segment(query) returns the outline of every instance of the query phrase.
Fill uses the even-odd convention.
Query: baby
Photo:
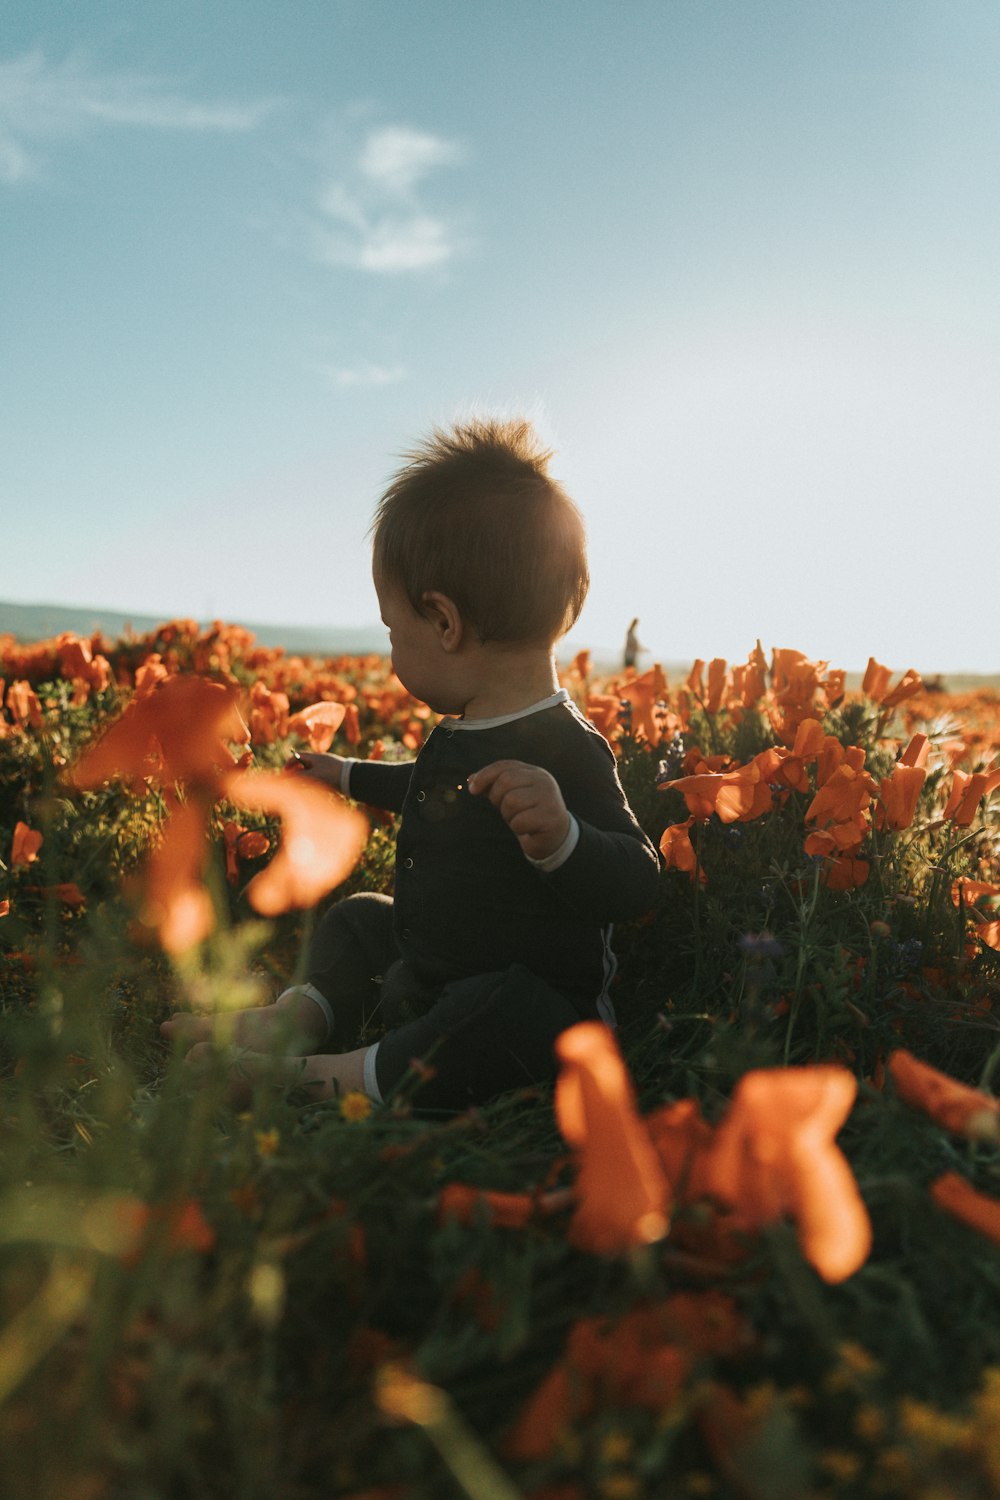
[[[357,1089],[380,1101],[409,1076],[419,1108],[459,1109],[555,1076],[553,1045],[560,1032],[584,1018],[615,1022],[608,989],[615,970],[610,924],[645,913],[656,899],[660,860],[626,803],[610,746],[559,687],[553,647],[578,618],[589,584],[583,520],[548,469],[549,458],[526,421],[471,421],[432,438],[410,455],[378,505],[372,530],[374,585],[391,644],[393,670],[407,690],[443,717],[412,762],[360,761],[329,754],[302,754],[307,773],[361,802],[400,814],[393,897],[360,893],[334,903],[319,922],[309,953],[307,982],[285,991],[273,1005],[225,1018],[231,1037],[260,1053],[291,1033],[305,1057],[287,1065],[319,1098]],[[160,1028],[198,1054],[211,1045],[219,1019],[178,1014]],[[251,1053],[237,1064],[248,1078],[274,1064]],[[374,1019],[386,1029],[380,1040],[359,1047],[358,1040]]]

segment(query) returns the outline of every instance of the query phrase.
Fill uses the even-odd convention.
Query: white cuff
[[[310,983],[292,986],[281,994],[278,998],[278,1004],[289,996],[299,994],[314,1001],[322,1011],[327,1023],[327,1030],[324,1041],[331,1035],[334,1025],[334,1016],[331,1006],[324,996]]]
[[[569,814],[570,825],[569,830],[563,842],[552,854],[541,860],[532,859],[526,855],[528,862],[542,873],[549,873],[560,867],[570,856],[578,843],[580,835],[580,829],[579,824],[573,815]]]
[[[366,1052],[363,1064],[363,1092],[376,1102],[382,1102],[382,1097],[377,1082],[375,1066],[375,1059],[379,1044],[375,1042]]]
[[[347,758],[345,757],[341,768],[339,789],[343,795],[350,796],[350,776],[351,768],[358,763],[357,758]]]

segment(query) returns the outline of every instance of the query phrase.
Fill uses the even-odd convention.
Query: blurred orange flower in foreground
[[[601,1253],[615,1253],[665,1234],[675,1197],[684,1202],[703,1197],[717,1200],[728,1212],[718,1223],[724,1240],[731,1230],[753,1231],[789,1214],[796,1223],[801,1252],[823,1278],[834,1283],[852,1274],[866,1259],[871,1243],[870,1222],[850,1167],[834,1140],[853,1106],[857,1080],[843,1068],[824,1065],[751,1071],[738,1082],[726,1115],[713,1131],[691,1100],[671,1105],[643,1120],[636,1114],[632,1089],[610,1030],[599,1023],[585,1022],[564,1032],[556,1045],[563,1067],[556,1088],[556,1119],[577,1157],[577,1203],[570,1234],[579,1246]]]
[[[181,674],[156,683],[149,692],[132,700],[121,716],[82,755],[71,772],[71,783],[80,789],[91,789],[113,779],[122,779],[138,789],[148,777],[165,785],[177,782],[198,782],[217,787],[222,774],[237,764],[228,743],[248,743],[249,733],[238,707],[239,687]]]
[[[835,1144],[835,1137],[851,1110],[857,1090],[856,1079],[844,1069],[834,1066],[818,1066],[751,1071],[738,1082],[729,1110],[717,1130],[707,1167],[711,1192],[730,1205],[747,1224],[758,1228],[788,1213],[796,1221],[801,1252],[826,1281],[837,1282],[852,1274],[866,1260],[872,1240],[868,1216],[847,1160]]]
[[[359,859],[370,828],[364,815],[335,794],[303,777],[234,771],[225,780],[224,795],[238,807],[279,816],[284,824],[283,836],[272,862],[251,881],[246,891],[252,907],[263,915],[275,915],[290,908],[311,906],[344,880]]]
[[[561,1066],[555,1093],[556,1117],[564,1137],[579,1153],[576,1209],[570,1231],[571,1238],[590,1250],[612,1252],[661,1238],[667,1232],[671,1190],[646,1128],[636,1113],[632,1084],[608,1028],[600,1022],[584,1022],[562,1033],[555,1045]]]
[[[215,925],[214,907],[203,878],[208,852],[205,809],[195,799],[177,808],[163,825],[159,843],[149,858],[137,883],[142,897],[139,921],[156,934],[163,948],[172,955],[185,952],[210,935]]]

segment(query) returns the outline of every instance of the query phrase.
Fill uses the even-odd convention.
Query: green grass
[[[805,1496],[988,1497],[1000,1491],[1000,1247],[935,1208],[927,1186],[947,1170],[1000,1198],[1000,1152],[949,1133],[878,1085],[884,1060],[900,1045],[968,1084],[989,1088],[1000,1062],[1000,954],[973,942],[950,899],[950,880],[995,862],[998,821],[988,803],[968,831],[939,823],[945,776],[930,777],[913,830],[867,838],[873,873],[859,890],[831,891],[802,851],[804,793],[751,824],[706,822],[696,837],[708,884],[667,871],[656,911],[618,932],[621,1039],[642,1112],[691,1096],[714,1122],[747,1069],[835,1061],[859,1078],[857,1102],[839,1138],[873,1222],[873,1252],[853,1277],[829,1286],[801,1256],[793,1225],[779,1222],[749,1240],[743,1259],[723,1267],[698,1248],[699,1207],[681,1211],[662,1243],[607,1258],[573,1247],[570,1203],[517,1229],[442,1219],[440,1189],[454,1182],[517,1193],[572,1187],[576,1174],[546,1089],[511,1096],[457,1118],[421,1117],[402,1094],[359,1121],[286,1088],[262,1088],[243,1115],[225,1106],[223,1068],[197,1080],[159,1039],[156,1023],[178,1005],[209,994],[222,1005],[279,988],[300,957],[307,919],[293,915],[262,925],[213,866],[219,931],[184,963],[134,944],[126,877],[148,846],[162,804],[112,789],[72,796],[52,770],[57,755],[69,762],[115,696],[74,709],[57,682],[43,732],[0,739],[0,853],[21,817],[45,833],[39,865],[6,873],[11,910],[0,922],[0,1489],[10,1500],[308,1500],[367,1495],[486,1499],[508,1493],[558,1500],[666,1495],[773,1500]],[[676,1334],[685,1369],[675,1389],[654,1396],[633,1378],[622,1330],[654,1327],[680,1293],[706,1308],[722,1297],[732,1335],[701,1353]],[[534,1457],[511,1441],[529,1397],[566,1359],[589,1320],[606,1319],[599,1367],[570,1369],[560,1421]],[[625,742],[620,766],[632,802],[652,838],[686,813],[678,794],[656,785],[662,750]],[[768,739],[764,726],[691,715],[686,745],[713,732],[748,756]],[[344,891],[391,881],[391,830],[380,831]],[[86,908],[71,910],[43,890],[73,879],[85,889]],[[889,767],[893,745],[868,739],[869,764]],[[842,731],[857,739],[875,716],[860,709]],[[365,742],[400,725],[368,719]],[[259,753],[280,764],[280,743]]]

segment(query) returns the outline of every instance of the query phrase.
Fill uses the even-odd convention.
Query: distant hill
[[[166,617],[123,613],[100,607],[85,607],[50,604],[25,604],[0,601],[0,634],[9,633],[22,642],[44,640],[66,631],[87,636],[98,630],[114,641],[121,638],[129,628],[138,635],[145,635],[165,622]],[[287,652],[324,656],[386,652],[385,628],[373,624],[369,626],[320,628],[289,625],[261,624],[248,621],[226,621],[242,626],[253,633],[258,643],[264,646],[283,647]]]

